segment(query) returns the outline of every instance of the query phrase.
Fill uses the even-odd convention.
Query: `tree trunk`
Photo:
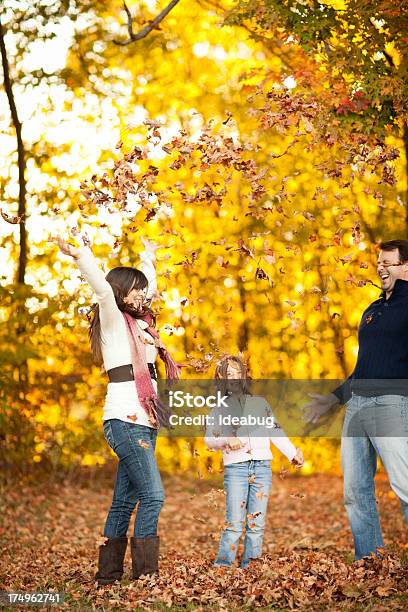
[[[25,220],[26,214],[26,191],[25,168],[25,153],[24,144],[22,138],[22,126],[19,119],[14,97],[6,48],[4,38],[4,30],[0,20],[0,48],[2,60],[4,80],[4,85],[8,100],[13,124],[16,133],[18,160],[19,182],[19,195],[18,216],[22,218],[19,227],[20,234],[19,238],[20,242],[19,259],[16,277],[17,283],[24,284],[27,261],[27,241]]]
[[[239,278],[239,286],[240,304],[243,315],[243,321],[240,327],[238,334],[238,345],[239,351],[244,352],[248,351],[249,334],[249,330],[247,317],[246,310],[246,293],[242,282]],[[248,359],[249,361],[249,354]]]
[[[19,228],[19,254],[18,267],[16,273],[16,281],[18,286],[23,286],[25,283],[25,276],[27,261],[27,240],[25,220],[26,218],[26,206],[25,151],[22,136],[22,126],[19,119],[14,96],[6,47],[4,37],[4,30],[0,19],[0,49],[2,61],[4,80],[4,85],[10,108],[12,123],[15,129],[17,144],[19,183],[18,216],[20,217]],[[24,341],[24,335],[26,331],[25,318],[26,309],[24,299],[17,295],[17,302],[15,310],[15,314],[17,322],[16,327],[16,331],[17,341]],[[28,381],[28,367],[27,360],[25,359],[18,365],[18,372],[19,386],[18,390],[20,399],[24,399],[26,393]]]

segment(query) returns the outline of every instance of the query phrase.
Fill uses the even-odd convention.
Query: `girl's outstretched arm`
[[[286,435],[282,428],[275,422],[275,426],[271,429],[270,440],[274,446],[278,448],[287,458],[288,460],[292,462],[296,456],[297,452],[296,448],[289,438]],[[265,409],[269,416],[273,416],[271,408],[268,402],[265,399]]]
[[[271,434],[270,439],[274,446],[278,448],[287,458],[289,461],[293,461],[297,453],[297,449],[291,441],[286,435],[280,426],[275,426],[272,430]]]

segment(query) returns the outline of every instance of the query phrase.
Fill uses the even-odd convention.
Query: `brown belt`
[[[109,378],[109,382],[123,382],[130,381],[134,380],[134,375],[133,368],[132,364],[128,364],[116,367],[108,370],[107,373]],[[148,363],[149,370],[151,378],[157,381],[157,372],[154,363]]]

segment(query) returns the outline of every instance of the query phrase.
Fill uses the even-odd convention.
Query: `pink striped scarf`
[[[150,422],[153,427],[157,428],[161,425],[168,426],[170,413],[168,409],[159,398],[153,385],[150,373],[146,359],[145,340],[135,318],[123,311],[128,333],[131,350],[133,370],[138,397],[141,405],[146,412]],[[160,348],[159,353],[165,364],[166,368],[166,376],[168,381],[179,380],[180,365],[175,363],[167,349]],[[149,325],[145,330],[155,338],[159,338],[159,334],[154,328]]]

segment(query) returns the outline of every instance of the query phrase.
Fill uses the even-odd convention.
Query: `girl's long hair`
[[[250,394],[249,381],[248,369],[244,361],[240,356],[232,355],[226,355],[218,361],[215,371],[216,386],[224,396],[226,394],[227,384],[228,384],[227,373],[229,363],[231,362],[239,367],[241,375],[241,389],[243,394]]]
[[[109,271],[105,278],[111,286],[118,308],[123,312],[127,312],[136,318],[141,318],[150,313],[154,323],[155,318],[149,307],[141,311],[137,311],[123,301],[132,289],[143,290],[148,286],[148,281],[144,273],[134,268],[128,267],[116,267]],[[103,359],[101,345],[101,327],[99,305],[93,304],[92,309],[93,315],[90,322],[89,335],[92,354],[94,361],[97,365],[103,365]]]

